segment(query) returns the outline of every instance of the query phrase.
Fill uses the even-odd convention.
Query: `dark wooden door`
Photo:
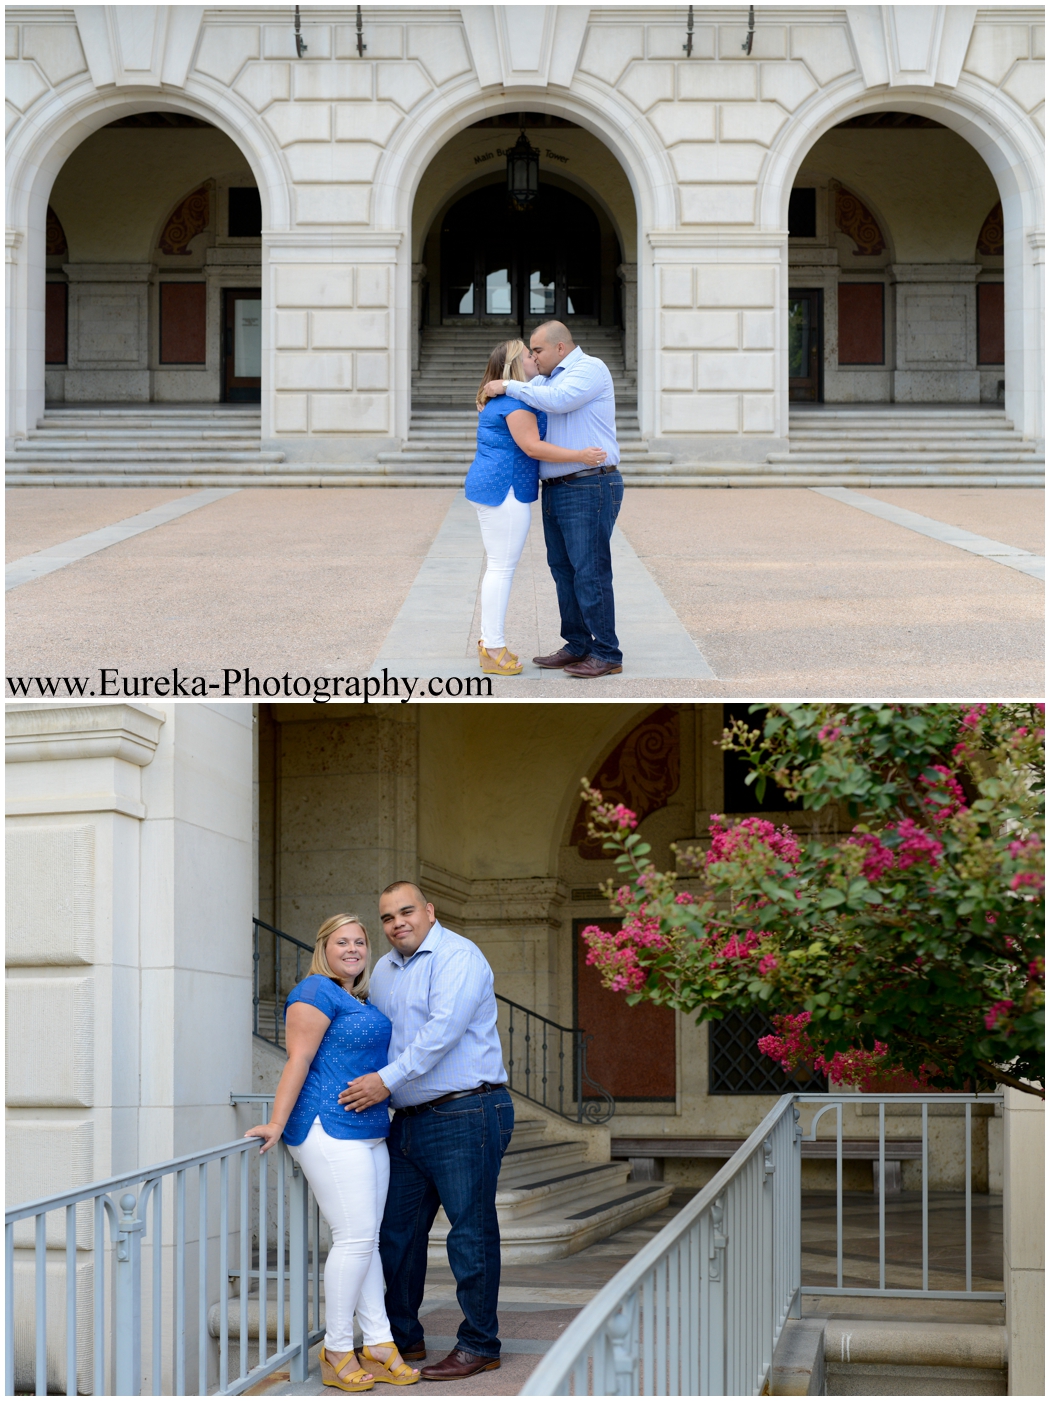
[[[226,402],[261,403],[261,339],[262,305],[260,289],[229,288],[223,292],[223,397]]]
[[[587,1051],[587,1071],[618,1101],[674,1101],[676,1096],[676,1045],[674,1011],[647,1002],[628,1007],[623,994],[604,989],[597,969],[586,964],[588,947],[579,936],[583,928],[597,924],[600,929],[614,932],[620,928],[621,920],[575,920],[574,925],[575,957],[575,1023],[593,1036]],[[584,1098],[595,1097],[584,1085]]]
[[[821,289],[791,289],[789,293],[788,351],[789,355],[789,397],[791,401],[822,402],[823,334],[823,294]]]

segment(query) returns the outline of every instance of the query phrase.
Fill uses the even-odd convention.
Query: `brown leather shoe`
[[[408,1349],[399,1349],[401,1356],[404,1361],[413,1363],[425,1360],[427,1355],[425,1342],[422,1342],[414,1348]]]
[[[591,654],[590,656],[564,668],[565,675],[586,679],[594,679],[622,672],[622,665],[609,661],[605,661]]]
[[[557,652],[543,656],[537,656],[532,659],[534,664],[540,667],[548,669],[559,669],[586,660],[573,654],[567,648],[561,648]]]
[[[499,1369],[501,1365],[500,1359],[483,1357],[457,1348],[441,1361],[424,1368],[420,1372],[421,1379],[433,1381],[447,1381],[464,1379],[483,1371]]]

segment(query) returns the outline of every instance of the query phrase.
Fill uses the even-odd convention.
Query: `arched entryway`
[[[235,327],[224,326],[226,284],[245,303],[241,339],[240,370],[255,403],[269,374],[261,229],[289,227],[288,189],[276,151],[259,147],[260,127],[246,129],[240,114],[204,104],[192,96],[154,93],[121,101],[98,97],[56,111],[53,120],[20,132],[8,154],[8,224],[23,231],[9,264],[8,438],[21,438],[41,420],[46,402],[237,402],[224,380],[226,345],[237,364]]]
[[[897,90],[891,100],[859,89],[823,96],[804,130],[789,127],[772,147],[759,190],[760,221],[789,228],[789,275],[782,306],[781,424],[786,427],[789,398],[844,403],[997,405],[1026,439],[1040,440],[1044,428],[1041,372],[1042,240],[1025,235],[1041,228],[1042,156],[999,95]],[[799,331],[798,301],[805,292],[820,293],[823,341],[818,350]],[[818,316],[815,299],[806,310]]]
[[[553,316],[568,322],[581,346],[608,362],[616,386],[618,410],[634,419],[637,412],[638,295],[641,215],[635,178],[582,112],[491,110],[491,106],[447,137],[421,165],[411,207],[412,249],[411,398],[414,416],[409,437],[425,426],[418,413],[440,407],[470,409],[489,348],[502,337],[528,334],[540,322]],[[507,153],[522,133],[538,154],[538,191],[531,209],[514,209],[507,192]]]

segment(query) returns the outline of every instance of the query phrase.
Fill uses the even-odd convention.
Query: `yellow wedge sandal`
[[[326,1351],[322,1346],[319,1357],[323,1385],[336,1388],[346,1392],[361,1392],[373,1389],[375,1385],[373,1376],[357,1365],[358,1359],[354,1351],[348,1352],[337,1370],[327,1356]]]
[[[506,647],[501,648],[498,656],[494,658],[490,655],[483,642],[479,640],[478,647],[479,663],[482,671],[487,674],[510,676],[521,674],[523,665],[515,654],[510,653]]]
[[[374,1355],[371,1344],[358,1349],[358,1359],[374,1377],[376,1383],[382,1382],[397,1386],[409,1386],[419,1380],[420,1371],[405,1363],[392,1340],[387,1343],[373,1345],[380,1347],[391,1347],[393,1351],[385,1362]]]

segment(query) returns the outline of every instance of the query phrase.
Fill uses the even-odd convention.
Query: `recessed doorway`
[[[486,186],[459,200],[444,216],[441,233],[442,319],[444,324],[528,324],[554,317],[572,324],[596,324],[600,321],[602,258],[601,233],[597,217],[582,199],[542,181],[535,207],[523,213],[509,207],[504,184]]]
[[[261,403],[261,357],[262,302],[260,289],[228,288],[223,291],[223,396],[224,402]]]
[[[795,402],[823,402],[823,291],[819,289],[790,289],[789,294],[788,318],[789,400]]]

